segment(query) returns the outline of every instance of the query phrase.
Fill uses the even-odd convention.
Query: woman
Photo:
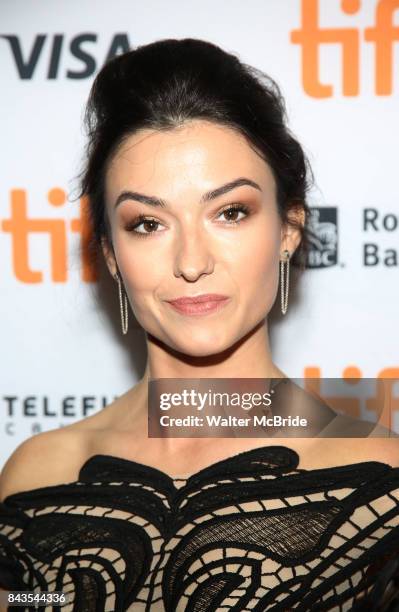
[[[150,379],[181,378],[277,379],[278,389],[290,381],[272,360],[268,335],[268,316],[278,293],[283,314],[288,306],[288,274],[291,262],[304,263],[308,210],[306,199],[310,171],[301,147],[286,126],[283,102],[275,83],[212,44],[194,40],[165,40],[139,48],[109,62],[95,79],[87,109],[89,141],[81,193],[89,196],[96,245],[100,246],[120,296],[122,333],[128,328],[128,302],[146,334],[148,357],[145,373],[139,383],[98,414],[63,429],[34,436],[17,449],[4,468],[1,481],[0,547],[0,587],[17,590],[63,591],[71,598],[65,610],[184,610],[202,612],[220,610],[338,610],[385,609],[392,597],[395,555],[399,548],[399,456],[397,439],[329,437],[337,423],[323,403],[318,406],[329,417],[312,438],[239,438],[147,437],[148,384]]]

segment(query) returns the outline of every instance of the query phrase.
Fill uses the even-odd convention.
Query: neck
[[[286,378],[286,376],[272,361],[269,343],[267,320],[264,320],[244,338],[223,353],[206,357],[191,357],[173,350],[163,344],[153,337],[147,336],[148,357],[145,371],[143,377],[130,393],[129,404],[135,407],[135,436],[139,430],[143,433],[145,439],[148,435],[147,422],[148,383],[150,379],[163,378],[267,378]],[[187,443],[187,438],[176,439],[167,437],[158,441],[163,449],[174,450],[184,448]],[[210,445],[208,439],[196,441],[198,447]],[[188,443],[192,445],[192,439],[188,438]],[[131,420],[131,406],[128,413]]]
[[[264,320],[254,329],[237,343],[220,354],[203,357],[192,357],[171,349],[153,337],[147,336],[148,358],[144,375],[140,382],[147,385],[149,379],[160,378],[278,378],[286,376],[272,361],[269,342],[267,320]]]

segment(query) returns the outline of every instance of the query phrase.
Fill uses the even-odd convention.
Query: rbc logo
[[[307,268],[323,268],[332,266],[337,264],[338,235],[337,222],[337,208],[333,207],[312,207],[309,222],[309,234],[310,248],[308,254]]]

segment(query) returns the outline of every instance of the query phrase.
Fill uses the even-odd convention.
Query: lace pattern
[[[246,451],[201,470],[187,479],[173,479],[158,469],[128,460],[106,455],[95,455],[83,465],[77,482],[37,489],[8,496],[0,506],[0,586],[13,590],[60,591],[70,594],[72,602],[62,607],[63,612],[148,612],[211,612],[232,610],[236,612],[354,610],[399,610],[399,468],[373,461],[317,470],[298,469],[299,457],[291,448],[280,446],[268,446]],[[381,607],[386,592],[395,585],[392,607]]]

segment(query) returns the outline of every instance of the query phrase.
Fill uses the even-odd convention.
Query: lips
[[[201,315],[216,311],[223,307],[228,302],[229,298],[226,296],[218,294],[201,294],[203,295],[181,297],[174,300],[168,300],[168,302],[174,309],[183,314],[190,315]]]
[[[182,305],[189,304],[193,304],[198,303],[219,301],[226,300],[228,296],[224,296],[219,294],[203,294],[198,296],[188,297],[181,297],[174,300],[168,300],[170,303]]]

